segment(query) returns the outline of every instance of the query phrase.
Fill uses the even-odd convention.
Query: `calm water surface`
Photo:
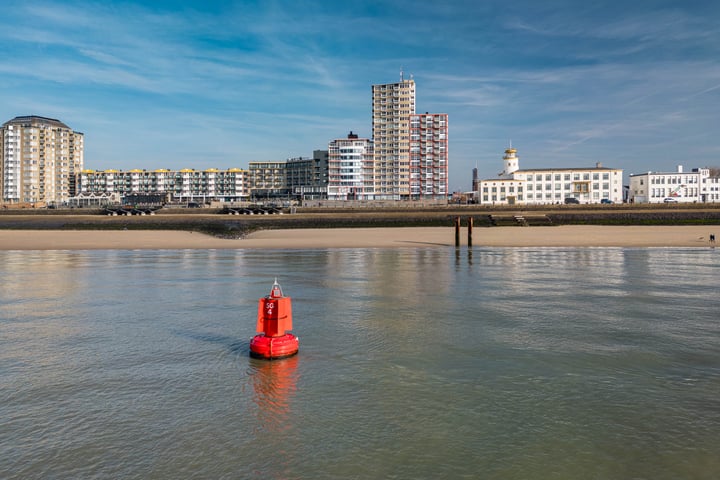
[[[375,479],[456,478],[521,479],[719,479],[720,475],[720,251],[709,249],[534,248],[476,249],[435,248],[295,251],[84,251],[0,252],[0,479],[76,478]],[[300,338],[300,355],[273,363],[248,358],[248,348],[254,329],[258,298],[267,294],[275,276],[293,301],[294,331]]]

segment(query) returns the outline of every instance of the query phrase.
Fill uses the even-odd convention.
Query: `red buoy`
[[[291,298],[283,296],[282,290],[276,279],[272,287],[270,294],[259,299],[258,312],[256,331],[261,333],[253,337],[250,343],[250,355],[255,358],[268,359],[276,359],[288,357],[296,354],[299,349],[299,341],[297,337],[285,331],[292,329]]]

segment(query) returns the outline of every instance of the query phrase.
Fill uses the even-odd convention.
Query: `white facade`
[[[111,170],[100,171],[84,170],[78,176],[78,195],[83,196],[91,195],[116,194],[123,196],[135,194],[168,194],[172,199],[180,201],[198,200],[205,201],[215,200],[225,202],[245,201],[249,195],[247,184],[247,171],[235,168],[226,170],[210,169],[199,171],[191,169],[173,170],[161,169],[149,171],[136,169],[127,171]]]
[[[0,131],[0,202],[13,204],[24,203],[64,203],[75,194],[75,176],[83,168],[84,154],[84,137],[82,133],[75,132],[59,120],[36,116],[26,116],[15,118],[5,123]]]
[[[503,171],[499,175],[503,178],[482,180],[478,184],[478,203],[496,205],[508,204],[535,205],[564,203],[567,198],[574,198],[580,203],[599,203],[606,202],[619,203],[623,202],[622,170],[603,167],[599,164],[592,168],[546,169],[520,169],[516,149],[510,148],[505,151]]]
[[[329,200],[372,200],[374,196],[374,172],[373,143],[368,139],[360,138],[351,132],[346,139],[336,139],[329,143],[328,152],[328,181],[327,194]]]
[[[701,195],[702,201],[710,203],[716,203],[720,202],[720,177],[708,177],[701,180]]]
[[[682,166],[678,166],[676,172],[652,172],[630,175],[630,187],[629,200],[636,203],[666,203],[671,202],[675,203],[720,202],[720,184],[718,178],[710,177],[710,170],[706,168],[697,168],[685,173]]]

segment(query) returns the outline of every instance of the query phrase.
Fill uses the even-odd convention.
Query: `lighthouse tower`
[[[499,174],[502,176],[510,177],[515,171],[519,170],[519,159],[516,155],[517,150],[511,146],[505,150],[505,155],[503,156],[504,164],[504,170]]]

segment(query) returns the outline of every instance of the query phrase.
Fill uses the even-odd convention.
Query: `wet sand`
[[[222,239],[203,234],[179,231],[135,230],[86,230],[78,231],[56,230],[0,230],[0,250],[86,250],[109,249],[238,249],[391,248],[443,247],[455,245],[455,231],[453,227],[412,227],[408,228],[360,228],[265,230],[256,232],[242,239]],[[720,234],[720,227],[711,225],[699,226],[580,226],[572,225],[551,227],[497,227],[473,229],[472,246],[515,247],[710,247],[709,234]],[[461,245],[467,245],[467,228],[461,228]]]

